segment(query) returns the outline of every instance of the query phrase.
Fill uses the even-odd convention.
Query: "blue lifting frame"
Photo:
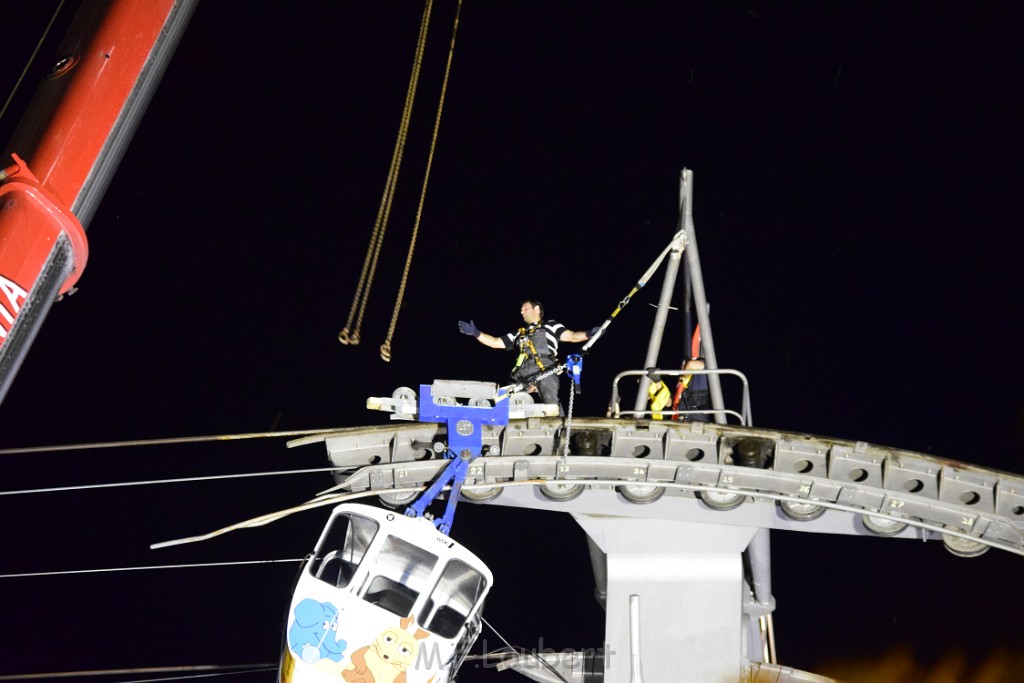
[[[418,412],[418,421],[443,423],[447,425],[448,444],[445,455],[450,461],[441,474],[421,496],[405,510],[405,515],[411,517],[421,517],[447,484],[452,483],[443,518],[434,520],[435,527],[441,532],[448,535],[452,527],[456,505],[471,461],[481,455],[483,445],[482,436],[483,424],[506,425],[509,419],[509,402],[506,397],[499,397],[494,406],[448,405],[437,405],[434,400],[431,385],[420,385]]]

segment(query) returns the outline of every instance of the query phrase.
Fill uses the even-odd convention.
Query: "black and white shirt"
[[[512,378],[534,375],[555,365],[558,357],[559,337],[566,329],[564,325],[553,320],[542,321],[499,337],[506,350],[517,350],[519,355],[512,371]]]

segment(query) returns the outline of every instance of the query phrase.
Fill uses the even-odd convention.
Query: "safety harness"
[[[512,371],[512,376],[516,377],[520,371],[523,364],[528,356],[532,358],[541,373],[546,369],[532,340],[532,335],[543,325],[543,321],[539,321],[526,328],[520,328],[517,332],[517,336],[520,352]]]

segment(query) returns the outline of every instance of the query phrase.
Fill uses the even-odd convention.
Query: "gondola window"
[[[345,587],[350,582],[379,528],[378,522],[366,517],[350,514],[344,514],[335,517],[318,547],[310,566],[310,572],[320,580],[338,587]]]
[[[486,587],[486,582],[480,573],[462,561],[454,559],[448,563],[420,614],[419,622],[426,625],[426,629],[446,638],[455,638]]]
[[[438,560],[437,556],[396,536],[388,536],[377,555],[370,573],[372,578],[362,595],[363,599],[404,618],[409,615],[418,597],[428,586],[428,581],[432,571]]]

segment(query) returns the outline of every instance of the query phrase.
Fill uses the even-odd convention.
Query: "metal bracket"
[[[482,454],[482,425],[507,425],[509,418],[509,400],[496,400],[492,406],[487,398],[498,398],[496,385],[477,382],[454,382],[438,380],[432,385],[421,385],[418,409],[418,419],[422,422],[442,422],[447,424],[448,443],[445,457],[451,460],[438,478],[404,513],[410,517],[420,517],[448,483],[452,483],[444,514],[441,520],[434,520],[435,526],[443,533],[448,534],[451,528],[460,491],[471,461]],[[471,405],[463,405],[456,402],[458,398],[470,399]]]
[[[535,404],[530,394],[513,392],[507,387],[498,388],[497,384],[477,381],[435,380],[432,386],[434,403],[449,406],[457,405],[456,398],[468,399],[469,405],[474,408],[487,407],[501,403],[510,404],[508,419],[520,419],[538,417],[558,417],[558,405]],[[415,391],[408,387],[400,387],[389,397],[368,397],[366,404],[367,409],[392,413],[391,420],[411,421],[418,419],[418,408],[419,400]],[[421,421],[447,422],[445,418],[420,420]],[[498,424],[506,424],[507,420]]]

